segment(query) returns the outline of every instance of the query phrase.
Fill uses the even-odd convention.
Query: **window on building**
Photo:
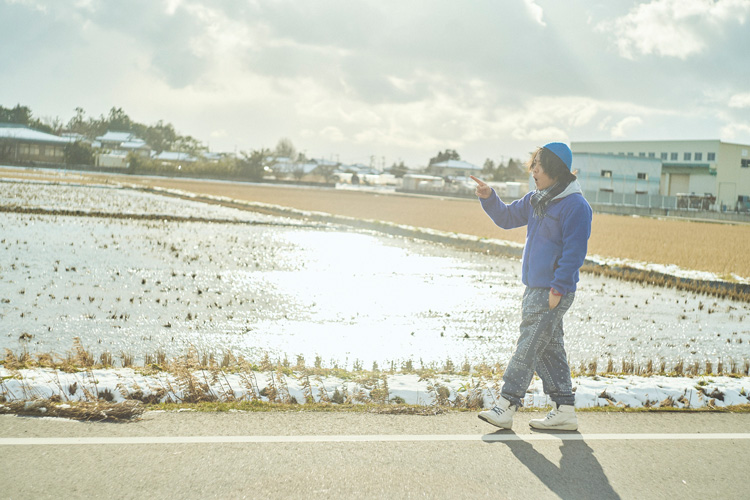
[[[700,152],[696,152],[694,156],[695,161],[702,161],[702,153]]]
[[[648,180],[648,175],[649,174],[640,172],[638,173],[637,174],[637,179],[642,180]]]
[[[668,158],[668,153],[664,152],[663,151],[660,155],[660,159],[665,160],[669,159]]]
[[[23,155],[28,155],[30,151],[30,148],[28,144],[21,144],[19,149],[19,153]]]
[[[648,155],[649,158],[655,158],[655,153],[651,152],[649,152]]]
[[[683,157],[684,161],[691,161],[691,158],[692,154],[688,152],[685,152]]]
[[[610,178],[612,177],[612,171],[610,170],[602,170],[601,173],[601,177]]]
[[[33,145],[31,146],[30,147],[30,154],[33,155],[39,155],[40,151],[38,150],[40,149],[39,146]]]
[[[640,152],[639,155],[639,157],[646,157],[646,153],[644,152]]]
[[[670,155],[670,160],[674,161],[678,160],[678,153],[674,152],[673,151]]]
[[[750,168],[750,160],[744,159],[742,159],[741,162],[741,168]]]
[[[609,188],[600,188],[600,192],[611,193],[615,192],[614,191],[613,189]]]
[[[715,153],[711,152],[707,153],[707,161],[715,161]]]
[[[634,153],[633,152],[629,152],[628,151],[627,156],[634,156]]]

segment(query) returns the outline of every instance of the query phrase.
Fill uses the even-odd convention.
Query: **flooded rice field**
[[[422,241],[267,215],[115,187],[0,181],[0,207],[51,210],[50,214],[6,212],[0,215],[0,350],[66,353],[77,336],[95,355],[105,352],[135,357],[137,363],[160,350],[172,358],[192,347],[219,355],[228,350],[257,361],[265,355],[295,363],[300,355],[311,365],[316,358],[325,366],[343,367],[419,363],[507,362],[517,336],[522,292],[519,261]],[[628,360],[636,362],[739,362],[750,357],[750,309],[749,304],[582,274],[575,304],[566,318],[566,344],[572,364]],[[106,214],[134,214],[132,219],[107,218]],[[67,215],[66,211],[92,212],[98,216]],[[201,221],[169,220],[173,216],[201,218]],[[138,215],[163,216],[147,220]]]

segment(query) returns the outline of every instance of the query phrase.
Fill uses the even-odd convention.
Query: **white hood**
[[[579,193],[583,193],[579,183],[576,179],[568,185],[561,193],[556,196],[553,200],[558,200],[566,197],[572,194]]]

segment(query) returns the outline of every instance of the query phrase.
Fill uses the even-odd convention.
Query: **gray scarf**
[[[545,217],[548,206],[550,202],[567,188],[567,184],[559,183],[559,182],[541,191],[537,189],[533,194],[530,201],[534,210],[534,216],[541,219]]]

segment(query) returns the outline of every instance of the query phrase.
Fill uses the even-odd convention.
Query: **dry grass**
[[[52,399],[42,400],[8,402],[0,403],[0,414],[10,414],[36,416],[58,417],[84,421],[111,422],[124,422],[139,419],[145,409],[144,405],[136,401],[126,401],[118,403],[113,403],[104,401],[84,402],[68,402],[64,403]]]
[[[715,365],[710,359],[703,362],[694,361],[688,364],[683,360],[678,360],[670,363],[662,359],[656,361],[648,360],[637,362],[632,359],[624,359],[617,361],[608,357],[606,369],[598,370],[598,364],[596,360],[587,363],[582,362],[576,367],[572,367],[573,376],[622,375],[652,376],[699,377],[709,375],[720,375],[732,377],[745,377],[750,376],[750,359],[746,359],[741,363],[730,359],[728,366],[721,360]]]
[[[646,285],[679,290],[745,302],[750,302],[750,285],[721,282],[713,282],[676,277],[661,273],[634,269],[625,267],[598,265],[585,263],[581,270],[594,275],[634,282]]]
[[[303,357],[299,355],[294,366],[286,359],[273,359],[266,353],[257,364],[229,351],[222,353],[220,363],[214,353],[202,352],[191,346],[185,354],[170,360],[162,350],[144,355],[144,363],[136,364],[134,356],[122,352],[121,366],[150,375],[160,372],[176,374],[180,380],[180,391],[185,393],[186,402],[213,401],[230,392],[230,388],[216,376],[223,374],[239,374],[243,379],[243,387],[260,397],[257,373],[266,374],[267,390],[274,391],[272,400],[287,403],[290,398],[285,377],[294,377],[302,384],[306,401],[317,400],[326,402],[334,399],[333,394],[328,394],[323,387],[322,377],[335,377],[356,382],[370,392],[375,392],[370,399],[376,402],[388,390],[386,374],[418,374],[421,380],[432,381],[436,395],[440,383],[434,380],[439,375],[477,376],[480,383],[496,382],[502,377],[505,368],[503,364],[482,362],[472,364],[468,359],[457,365],[449,358],[442,362],[421,363],[418,367],[413,360],[405,360],[399,366],[392,362],[387,369],[379,369],[375,363],[372,370],[363,370],[361,362],[355,360],[351,370],[337,366],[325,367],[321,358],[317,358],[313,366],[307,366]],[[681,359],[670,363],[663,359],[636,361],[630,358],[615,359],[608,358],[605,366],[595,359],[572,366],[572,373],[583,376],[604,375],[644,375],[697,376],[711,374],[741,377],[750,375],[750,357],[742,360],[725,359],[686,362]],[[16,353],[6,348],[0,364],[10,371],[34,368],[49,368],[69,373],[116,367],[110,354],[106,352],[101,354],[98,359],[82,345],[80,338],[76,337],[71,350],[62,355],[51,353],[30,354],[25,348]],[[210,373],[212,378],[197,379],[195,373],[200,371]],[[206,387],[219,384],[222,394],[207,391]]]
[[[118,383],[117,391],[123,400],[151,405],[158,404],[192,405],[214,403],[266,402],[280,407],[306,405],[369,405],[381,413],[437,414],[445,408],[460,409],[479,409],[485,406],[483,393],[490,390],[496,399],[499,395],[503,366],[480,364],[473,367],[467,360],[459,368],[473,373],[471,381],[455,391],[442,384],[440,377],[455,372],[455,366],[451,360],[416,369],[412,361],[405,362],[400,370],[391,364],[391,370],[347,371],[337,367],[326,368],[319,358],[312,367],[306,367],[303,359],[298,359],[294,371],[287,360],[272,360],[267,354],[257,365],[231,353],[224,353],[219,364],[214,356],[191,349],[184,355],[168,361],[162,352],[145,356],[146,364],[134,367],[131,356],[124,356],[129,367],[146,374],[155,375],[168,373],[172,377],[154,377],[147,387]],[[50,415],[73,411],[67,406],[51,408],[52,404],[82,401],[94,406],[82,406],[76,410],[82,413],[89,408],[101,408],[115,400],[116,395],[106,388],[99,388],[93,369],[111,368],[109,356],[99,356],[99,363],[77,337],[70,351],[61,356],[47,354],[31,355],[25,350],[18,354],[6,349],[3,364],[14,379],[24,380],[18,370],[43,366],[53,369],[51,382],[54,394],[51,398],[24,381],[13,394],[0,379],[0,401],[9,400],[35,403],[30,406],[6,405],[5,412],[46,412]],[[388,384],[388,376],[398,373],[417,373],[427,384],[427,397],[417,406],[431,409],[414,410],[400,397],[393,395]],[[289,381],[294,379],[300,384],[304,399],[300,401],[289,392]],[[332,389],[326,386],[322,377],[338,377],[343,383]],[[58,374],[62,372],[73,374],[75,383],[62,383]],[[236,374],[234,386],[229,382],[228,374]]]
[[[12,378],[22,381],[12,393],[4,380],[0,379],[0,413],[73,418],[78,420],[121,421],[137,419],[146,408],[197,408],[206,411],[246,410],[345,411],[364,411],[386,414],[434,415],[450,410],[478,410],[492,404],[500,395],[504,366],[463,362],[460,373],[444,371],[455,366],[451,361],[417,369],[410,365],[411,371],[346,371],[339,368],[325,368],[320,361],[308,369],[299,359],[294,371],[287,360],[272,360],[267,356],[257,365],[230,353],[223,354],[221,365],[212,355],[191,349],[184,355],[171,360],[163,359],[159,371],[152,364],[133,368],[155,376],[143,388],[134,383],[120,382],[114,394],[110,389],[99,387],[93,369],[106,368],[104,363],[98,364],[77,339],[70,353],[58,358],[50,379],[53,395],[26,382],[17,370],[35,365],[38,359],[56,359],[49,355],[30,356],[26,351],[17,356],[8,350],[3,363]],[[707,400],[709,407],[716,407],[716,401],[723,401],[725,394],[704,382],[705,375],[750,376],[750,362],[702,363],[620,360],[608,359],[605,371],[597,361],[582,363],[573,372],[573,376],[622,375],[696,376],[695,390]],[[404,400],[391,392],[387,377],[399,373],[417,373],[426,385],[426,394],[414,405],[407,405]],[[645,401],[644,407],[671,408],[689,407],[689,397]],[[468,378],[459,388],[446,386],[447,378],[459,374]],[[289,384],[293,379],[299,383],[303,397],[299,399],[290,393]],[[323,383],[324,376],[338,376],[342,380],[333,389]],[[62,370],[72,372],[74,383],[60,382]],[[611,397],[605,392],[599,397],[610,400],[610,406],[616,406]],[[147,357],[151,360],[162,357],[163,352]],[[230,383],[228,374],[235,375]],[[125,400],[115,404],[115,399]]]

